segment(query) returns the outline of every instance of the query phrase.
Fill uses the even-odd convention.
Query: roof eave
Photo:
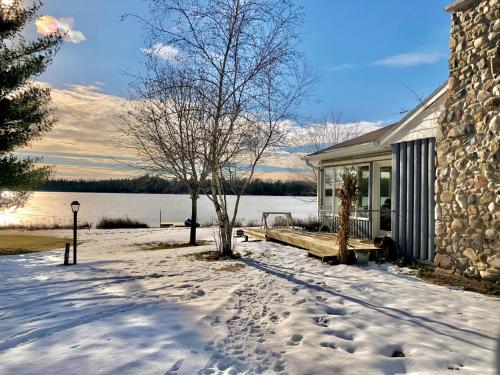
[[[361,156],[368,155],[376,152],[380,152],[388,150],[389,148],[379,144],[379,142],[370,142],[368,143],[360,144],[342,148],[337,149],[333,149],[328,151],[317,154],[313,154],[305,156],[305,160],[316,161],[342,159],[349,157],[355,158]]]

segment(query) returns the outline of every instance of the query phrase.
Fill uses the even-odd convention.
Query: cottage
[[[434,258],[434,220],[435,198],[434,188],[436,172],[435,159],[435,148],[439,117],[448,96],[446,85],[442,85],[399,122],[309,155],[305,158],[319,163],[318,196],[318,210],[322,223],[334,230],[338,229],[338,213],[340,202],[336,194],[336,189],[340,188],[342,172],[346,169],[352,169],[357,173],[359,185],[359,195],[351,220],[352,235],[362,238],[373,238],[379,236],[390,236],[396,243],[401,255],[426,262],[432,262]]]

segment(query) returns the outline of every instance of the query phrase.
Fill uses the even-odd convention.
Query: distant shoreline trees
[[[76,180],[52,179],[39,186],[35,191],[60,192],[77,192],[100,193],[128,193],[163,194],[190,194],[183,183],[176,180],[150,176],[143,176],[138,178],[120,179],[96,180]],[[310,182],[301,180],[289,181],[266,181],[259,179],[254,179],[248,186],[245,192],[246,195],[292,196],[316,196],[316,185]],[[205,188],[209,189],[211,183],[207,180]]]

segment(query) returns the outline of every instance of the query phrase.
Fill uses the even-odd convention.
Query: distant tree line
[[[77,180],[51,179],[39,187],[36,191],[65,192],[84,192],[107,193],[140,193],[163,194],[187,194],[188,192],[184,184],[176,180],[166,179],[158,177],[148,176],[143,176],[138,178],[122,179],[92,180]],[[250,195],[298,196],[312,196],[316,195],[316,184],[306,181],[264,181],[260,179],[255,179],[249,183],[248,187],[245,194]],[[206,187],[207,191],[210,187],[210,181],[206,181]],[[228,187],[228,195],[230,190]]]

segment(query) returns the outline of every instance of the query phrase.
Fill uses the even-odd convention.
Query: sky
[[[450,26],[450,15],[443,10],[450,0],[423,0],[413,1],[391,0],[296,0],[304,9],[303,36],[299,47],[318,78],[307,101],[302,104],[298,111],[301,121],[308,125],[331,111],[341,112],[344,123],[364,122],[366,131],[398,121],[403,112],[411,109],[447,79],[448,73],[447,63]],[[52,132],[23,151],[24,154],[42,155],[45,163],[56,164],[56,177],[75,178],[127,177],[138,173],[125,165],[131,156],[116,145],[117,134],[114,125],[128,95],[128,85],[134,75],[142,74],[144,61],[145,36],[140,24],[132,17],[122,17],[126,14],[147,16],[147,2],[142,0],[47,0],[35,25],[28,26],[27,34],[33,36],[61,29],[68,31],[66,40],[51,66],[37,80],[53,88],[53,104],[57,107],[58,121]],[[259,169],[264,178],[290,178],[291,169],[283,163],[284,157],[278,157]]]

